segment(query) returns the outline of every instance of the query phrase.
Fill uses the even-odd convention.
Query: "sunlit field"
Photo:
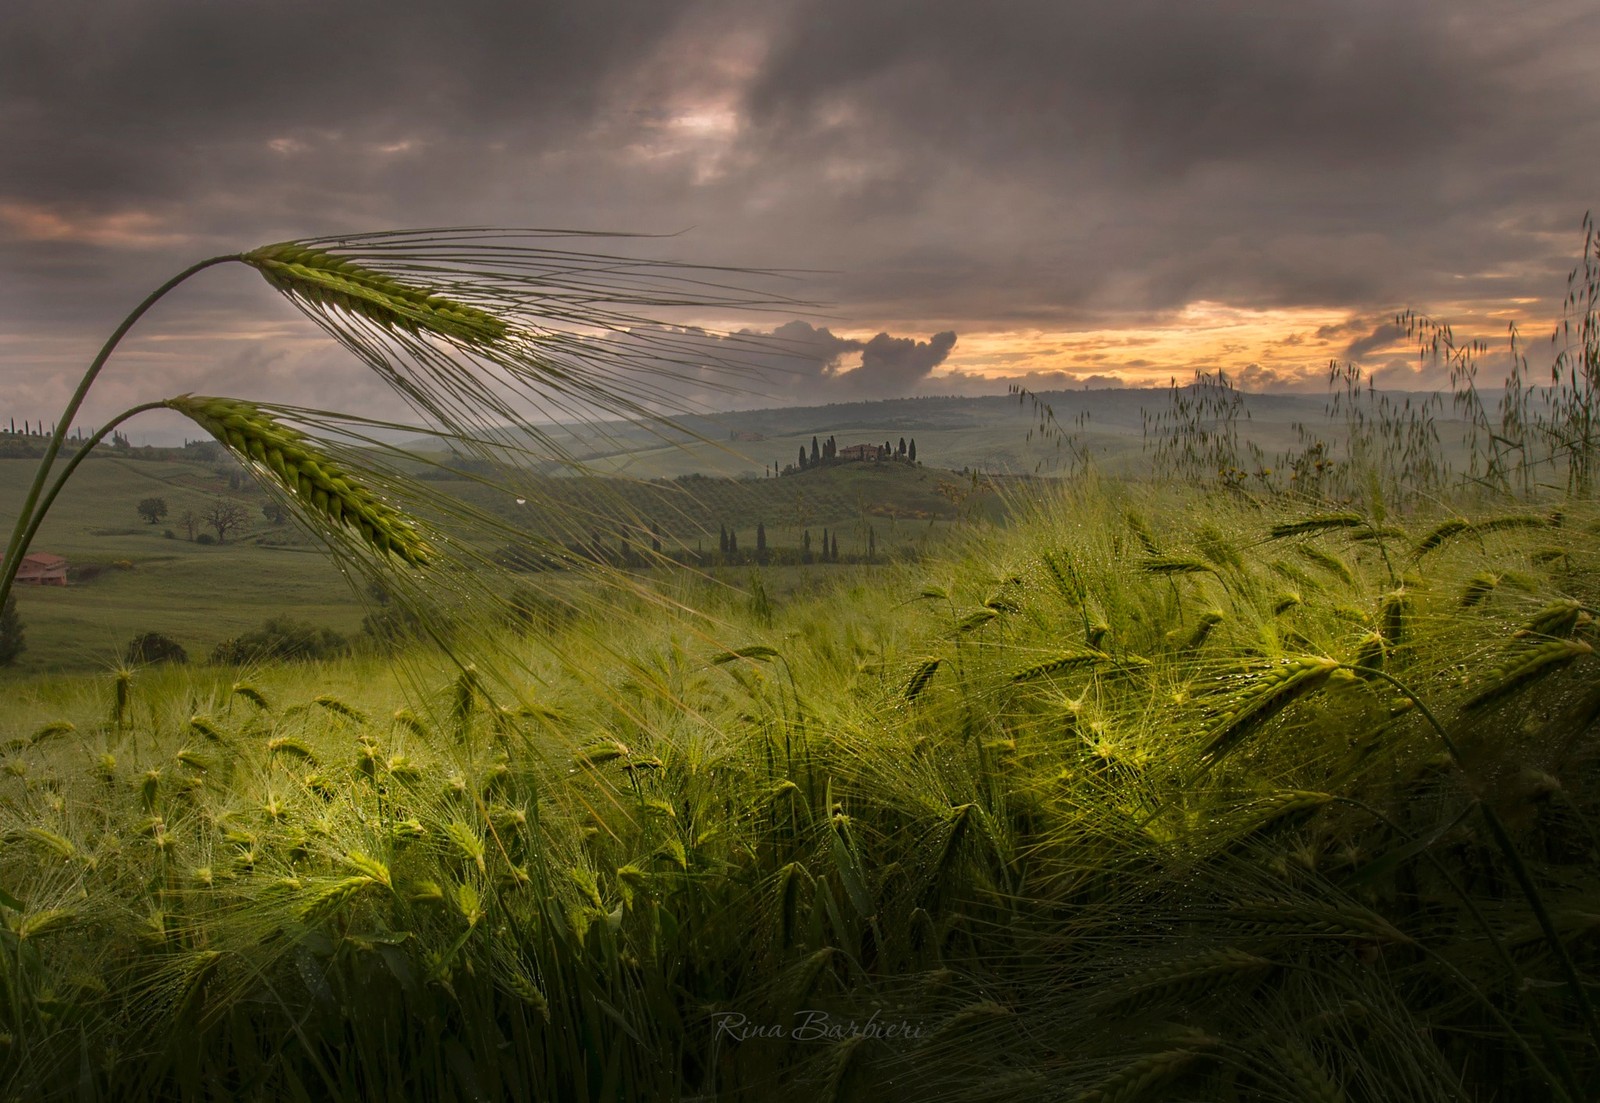
[[[1594,969],[1595,663],[1591,650],[1600,514],[1583,505],[1386,520],[1208,497],[1200,524],[1190,495],[1088,482],[1054,495],[1009,529],[977,529],[943,556],[760,608],[730,600],[706,611],[620,591],[551,632],[480,631],[471,646],[517,657],[527,674],[493,688],[434,651],[302,665],[156,667],[9,686],[3,787],[6,1065],[15,1099],[68,1097],[82,1081],[115,1098],[862,1098],[1435,1098],[1544,1097],[1597,1071],[1584,1008],[1569,979]]]

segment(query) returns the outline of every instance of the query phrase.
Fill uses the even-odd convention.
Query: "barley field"
[[[1089,479],[1040,497],[1008,528],[975,527],[945,555],[762,609],[727,601],[710,614],[652,591],[614,590],[546,634],[479,626],[472,648],[518,660],[494,678],[419,645],[397,656],[297,665],[156,667],[11,686],[0,799],[4,1084],[9,1098],[386,1099],[450,1098],[1361,1099],[1584,1098],[1598,1072],[1590,982],[1596,966],[1596,662],[1592,654],[1600,513],[1585,503],[1393,518],[1275,504]]]

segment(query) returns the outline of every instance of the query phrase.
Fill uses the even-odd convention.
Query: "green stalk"
[[[0,606],[9,594],[22,559],[49,503],[39,505],[52,466],[60,450],[70,426],[90,387],[125,334],[160,299],[191,276],[209,267],[243,259],[239,253],[214,257],[195,263],[167,281],[143,300],[122,322],[108,339],[84,375],[59,418],[13,529],[0,572]],[[51,501],[56,491],[51,491]]]
[[[1555,926],[1542,897],[1506,828],[1496,812],[1475,794],[1470,802],[1477,808],[1509,866],[1532,910],[1570,988],[1592,1040],[1600,1049],[1600,1024],[1582,979]],[[1379,669],[1343,664],[1356,673],[1379,677],[1390,684],[1414,703],[1442,740],[1458,769],[1465,770],[1462,754],[1435,715],[1416,694],[1396,678]]]
[[[167,406],[164,400],[139,405],[122,412],[89,438],[77,449],[53,484],[33,511],[26,528],[21,534],[20,548],[24,550],[29,547],[51,506],[78,465],[89,456],[101,441],[121,424],[137,414]],[[20,566],[20,553],[17,564],[13,568],[13,574],[5,579],[4,587],[0,587],[0,605],[4,602],[14,578],[15,569]]]
[[[1569,1101],[1581,1098],[1582,1088],[1551,1025],[1537,1002],[1524,974],[1475,901],[1428,846],[1419,852],[1462,903],[1484,935],[1515,985],[1518,997],[1523,1003],[1548,1048],[1560,1074],[1559,1078],[1536,1053],[1521,1032],[1508,1021],[1489,997],[1443,956],[1420,942],[1415,944],[1455,979],[1496,1019],[1546,1083]],[[1335,801],[1357,808],[1387,826],[1410,845],[1417,841],[1385,815],[1360,800],[1347,797],[1334,797]],[[1455,822],[1459,823],[1473,809],[1469,806]]]

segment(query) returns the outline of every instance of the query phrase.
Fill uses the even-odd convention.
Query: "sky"
[[[897,396],[1157,384],[1220,368],[1249,390],[1322,389],[1330,360],[1359,362],[1383,386],[1416,390],[1442,381],[1392,319],[1409,308],[1492,342],[1485,374],[1502,367],[1507,324],[1518,324],[1534,364],[1549,363],[1550,337],[1600,184],[1600,7],[1591,0],[1296,0],[1292,3],[1131,0],[458,0],[449,4],[396,0],[4,0],[0,31],[0,418],[53,419],[102,340],[143,295],[195,259],[281,240],[408,227],[537,226],[674,235],[606,246],[676,260],[787,271],[781,290],[812,308],[666,319],[779,336],[785,362],[736,396],[686,392],[685,403],[769,405]],[[373,378],[241,265],[197,276],[142,320],[92,391],[82,419],[90,425],[131,404],[190,390],[390,415],[401,409]]]

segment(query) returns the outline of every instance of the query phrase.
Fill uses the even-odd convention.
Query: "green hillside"
[[[286,616],[348,635],[357,631],[367,610],[357,589],[314,540],[292,523],[273,524],[261,511],[270,499],[241,471],[224,463],[106,454],[84,463],[53,508],[32,548],[67,557],[73,584],[65,588],[18,586],[17,595],[29,646],[12,670],[21,673],[98,668],[113,664],[136,634],[152,631],[173,637],[195,658],[271,617]],[[585,547],[597,537],[610,553],[622,545],[648,547],[650,524],[657,526],[664,554],[712,565],[723,529],[735,536],[741,553],[726,562],[754,564],[758,525],[764,526],[770,564],[801,563],[807,532],[818,560],[825,529],[844,563],[918,555],[963,518],[993,515],[996,505],[990,485],[952,472],[901,463],[855,463],[819,468],[780,478],[734,479],[697,475],[668,480],[542,478],[518,482],[515,492],[470,479],[432,478],[425,485],[448,498],[466,501],[534,539]],[[197,543],[181,520],[186,511],[200,518],[217,502],[237,504],[249,516],[248,526],[222,543]],[[14,516],[35,465],[28,459],[0,459],[0,522]],[[140,517],[137,503],[152,496],[165,500],[168,514],[154,525]],[[200,520],[193,535],[203,540],[215,535]],[[485,555],[504,550],[491,543]]]

